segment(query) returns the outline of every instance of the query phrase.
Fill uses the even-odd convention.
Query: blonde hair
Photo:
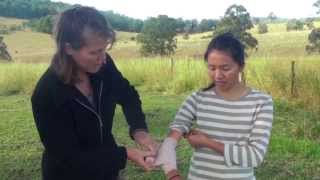
[[[107,21],[106,18],[95,9],[90,7],[75,7],[62,12],[58,17],[54,27],[53,32],[57,48],[51,62],[51,66],[56,73],[62,81],[66,84],[74,84],[77,80],[77,66],[75,62],[72,57],[65,52],[65,47],[66,43],[69,43],[73,49],[79,50],[81,48],[85,45],[85,40],[83,36],[84,29],[88,29],[99,36],[105,38],[108,42],[109,45],[108,48],[111,48],[115,40],[115,33],[110,25]]]

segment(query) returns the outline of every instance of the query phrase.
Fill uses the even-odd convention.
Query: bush
[[[268,32],[268,27],[266,23],[259,23],[258,28],[258,32],[259,34],[263,34]]]

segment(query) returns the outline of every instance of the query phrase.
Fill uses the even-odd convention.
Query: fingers
[[[157,153],[159,148],[159,145],[155,143],[154,143],[147,145],[148,150],[152,153],[151,156],[156,156]]]

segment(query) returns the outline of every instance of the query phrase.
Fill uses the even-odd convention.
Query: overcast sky
[[[154,17],[160,14],[164,14],[174,18],[193,19],[197,19],[199,20],[207,18],[212,19],[216,19],[224,15],[225,10],[232,4],[243,4],[252,17],[267,17],[270,12],[274,12],[277,17],[290,18],[312,17],[319,16],[320,14],[316,15],[317,8],[312,5],[317,1],[315,0],[219,0],[157,0],[103,0],[51,0],[56,2],[58,1],[73,4],[78,4],[96,7],[98,10],[112,10],[117,13],[131,17],[138,18],[143,20],[149,17]]]

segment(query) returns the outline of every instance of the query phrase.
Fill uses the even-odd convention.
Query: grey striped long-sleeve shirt
[[[235,101],[226,100],[216,94],[213,89],[205,91],[199,91],[194,93],[187,98],[175,116],[175,120],[171,123],[170,128],[178,130],[187,134],[194,123],[196,129],[205,133],[211,138],[224,144],[224,156],[208,148],[197,148],[193,154],[189,171],[188,179],[194,179],[198,180],[207,179],[225,179],[248,180],[255,179],[253,168],[259,166],[262,162],[268,146],[272,126],[273,116],[273,102],[271,96],[253,89],[246,95]]]

